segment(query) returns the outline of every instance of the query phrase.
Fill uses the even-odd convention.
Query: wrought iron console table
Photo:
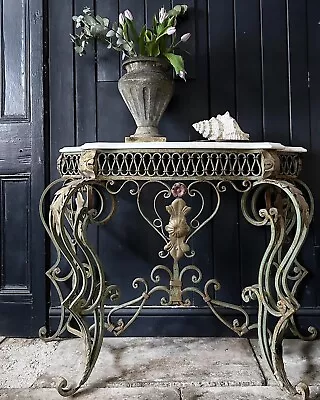
[[[161,301],[162,305],[187,307],[191,304],[187,294],[197,293],[217,318],[240,336],[256,327],[262,353],[280,386],[292,395],[299,394],[306,399],[309,394],[308,386],[302,382],[294,387],[287,377],[283,363],[282,346],[284,334],[288,330],[301,339],[310,340],[316,338],[316,328],[309,327],[309,336],[302,336],[295,323],[294,316],[299,307],[296,295],[298,286],[308,271],[297,261],[297,256],[307,234],[314,207],[312,195],[307,186],[298,179],[303,148],[285,147],[277,143],[262,143],[168,142],[164,143],[97,143],[62,149],[57,163],[61,178],[46,187],[40,202],[40,213],[45,227],[58,253],[57,261],[46,273],[57,290],[61,303],[60,323],[56,332],[48,338],[45,327],[40,329],[40,336],[45,340],[53,340],[66,331],[84,338],[86,347],[86,361],[84,373],[79,383],[73,386],[63,379],[57,389],[62,396],[72,395],[88,380],[99,354],[105,329],[119,336],[132,324],[149,298],[156,292],[161,291],[165,294]],[[202,285],[202,272],[196,265],[181,261],[196,256],[190,245],[190,239],[215,217],[228,184],[242,194],[241,209],[246,220],[256,226],[268,226],[270,230],[269,242],[260,264],[257,283],[242,290],[243,302],[258,301],[258,322],[252,323],[246,310],[240,306],[216,300],[214,294],[221,286],[217,280],[211,279]],[[88,243],[87,230],[89,224],[107,224],[115,213],[118,193],[127,189],[135,197],[139,213],[164,241],[164,247],[159,252],[159,259],[172,258],[172,267],[161,263],[152,269],[150,277],[153,287],[143,278],[134,279],[133,286],[141,293],[131,301],[112,307],[105,318],[105,304],[119,298],[118,287],[109,283],[105,277],[103,267],[92,246]],[[47,222],[44,218],[43,205],[46,196],[57,183],[60,188],[54,193]],[[204,217],[206,199],[201,189],[205,186],[210,188],[216,203]],[[151,208],[142,204],[142,194],[149,189],[151,184],[157,187]],[[230,321],[218,312],[222,307],[235,310],[243,316],[242,320]],[[136,306],[136,313],[125,321],[116,317],[116,311],[128,306]],[[63,273],[59,268],[61,253],[68,262],[69,272]],[[184,286],[184,275],[185,271],[193,271],[192,286]],[[159,271],[168,273],[169,285],[160,284]],[[64,294],[60,286],[68,281],[71,288],[70,293]],[[165,203],[165,218],[159,209],[160,197]],[[190,202],[197,197],[197,209],[193,211]],[[87,316],[94,316],[94,322],[90,325]],[[154,216],[149,216],[150,208]]]

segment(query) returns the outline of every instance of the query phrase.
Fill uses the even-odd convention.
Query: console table
[[[302,148],[286,147],[278,143],[222,142],[197,142],[133,143],[89,143],[79,147],[62,148],[57,164],[61,177],[46,188],[40,202],[40,212],[43,223],[58,253],[57,261],[46,273],[58,292],[61,305],[61,316],[57,331],[50,337],[44,327],[40,329],[40,336],[45,340],[54,340],[66,331],[84,339],[86,348],[85,370],[79,383],[70,386],[64,378],[57,387],[62,397],[74,394],[89,378],[100,351],[105,330],[120,335],[132,324],[149,298],[156,292],[163,291],[162,306],[190,307],[189,294],[197,294],[220,321],[240,336],[256,328],[262,354],[280,386],[292,395],[299,394],[305,399],[309,396],[308,386],[304,383],[293,385],[287,377],[283,361],[282,350],[283,337],[287,331],[304,340],[313,340],[317,333],[315,328],[309,327],[309,335],[304,336],[295,324],[295,314],[300,306],[296,298],[296,290],[308,271],[296,259],[307,234],[313,214],[314,205],[310,189],[298,178],[301,168],[301,154],[307,150]],[[190,244],[190,239],[212,220],[218,211],[224,192],[230,187],[241,193],[241,209],[246,221],[256,226],[267,226],[270,230],[269,242],[257,271],[257,283],[243,289],[242,296],[244,302],[256,301],[258,305],[258,321],[251,321],[244,307],[215,299],[215,293],[221,286],[215,278],[203,283],[201,269],[187,260],[197,254]],[[105,317],[105,305],[119,298],[119,288],[106,280],[102,264],[88,240],[87,231],[89,224],[107,224],[116,211],[117,195],[126,189],[131,194],[143,219],[162,238],[164,245],[158,252],[160,263],[152,268],[149,279],[137,277],[132,284],[139,294],[127,303],[114,305]],[[116,311],[129,306],[137,306],[133,316],[124,320],[116,317]],[[45,199],[53,187],[58,185],[50,205],[49,215],[45,217],[43,209]],[[202,191],[203,187],[210,188],[214,201],[208,213],[204,213],[207,198]],[[233,321],[218,312],[223,308],[238,311],[242,317]],[[151,204],[143,204],[143,194],[152,187],[156,188]],[[59,266],[62,254],[67,259],[69,270],[61,272]],[[184,273],[193,271],[191,285],[185,285]],[[169,285],[163,285],[158,272],[168,274]],[[69,282],[70,291],[66,295],[60,287]],[[159,209],[160,198],[165,206]]]

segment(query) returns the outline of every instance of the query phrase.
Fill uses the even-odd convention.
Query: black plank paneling
[[[309,152],[311,147],[310,126],[309,80],[308,61],[308,48],[306,45],[308,38],[307,9],[307,2],[296,2],[292,0],[288,0],[287,5],[287,19],[288,53],[289,89],[289,106],[290,142],[295,145],[305,147]],[[316,261],[314,255],[314,247],[312,231],[307,239],[300,256],[300,260],[310,273],[305,282],[305,290],[300,291],[300,299],[304,307],[311,307],[316,303],[317,293],[320,286],[316,283],[311,283],[315,280],[316,266]],[[308,173],[312,170],[312,160],[308,155],[304,157],[304,167],[302,175],[303,179],[307,184],[311,184],[312,174]]]
[[[75,110],[76,114],[75,118],[76,144],[80,145],[86,142],[92,142],[97,140],[97,132],[96,121],[97,117],[96,113],[97,105],[96,96],[97,98],[95,51],[94,47],[90,47],[87,52],[88,57],[75,56]],[[85,7],[90,7],[93,11],[94,7],[94,0],[76,0],[74,6],[74,11],[75,15],[79,15]]]
[[[320,151],[319,130],[319,79],[320,61],[319,36],[320,4],[318,0],[225,0],[188,0],[189,11],[179,26],[178,35],[187,31],[193,35],[185,47],[191,54],[186,56],[187,83],[175,78],[175,93],[160,123],[160,131],[171,141],[200,140],[201,136],[191,127],[192,123],[228,111],[237,118],[243,130],[250,133],[252,141],[265,140],[306,147],[311,152],[305,156],[304,178],[315,194],[316,210],[320,203],[316,170],[319,164]],[[121,60],[119,55],[98,45],[83,58],[75,57],[68,36],[72,29],[71,16],[87,5],[94,8],[96,12],[117,21],[119,12],[130,8],[139,27],[146,21],[150,24],[153,16],[163,6],[167,8],[180,2],[165,0],[117,0],[113,1],[95,0],[68,0],[63,2],[49,2],[51,150],[52,177],[57,176],[53,170],[59,147],[90,141],[121,141],[135,131],[135,124],[118,91],[117,82],[121,74]],[[249,226],[244,220],[239,209],[240,196],[229,186],[227,192],[221,194],[221,206],[213,224],[206,227],[191,243],[197,254],[192,261],[203,270],[205,280],[214,276],[221,282],[222,288],[217,294],[219,299],[240,304],[242,287],[256,282],[259,263],[267,240],[266,229]],[[130,195],[127,187],[118,197],[118,212],[111,223],[99,230],[99,251],[110,281],[120,285],[123,291],[122,300],[129,300],[137,295],[131,285],[132,280],[139,275],[148,278],[152,266],[159,262],[157,255],[163,244],[157,234],[151,231],[136,209],[135,197]],[[210,335],[227,334],[201,306],[201,302],[192,297],[194,308],[170,311],[167,318],[162,310],[153,307],[144,313],[128,335]],[[319,217],[316,211],[315,221],[301,256],[302,263],[311,271],[302,300],[301,320],[304,326],[318,318],[320,304],[319,269],[320,264]],[[213,208],[216,200],[214,193],[207,189],[205,193],[206,202]],[[52,308],[52,322],[56,317],[58,309]],[[155,304],[159,300],[156,296],[149,304]],[[152,189],[145,197],[152,199]],[[253,302],[251,313],[256,312]],[[58,304],[53,296],[53,306]]]
[[[290,143],[289,104],[289,84],[288,55],[287,48],[288,44],[287,29],[287,10],[285,1],[271,0],[261,0],[261,27],[262,57],[263,101],[264,140],[286,144]]]
[[[120,76],[120,54],[115,51],[111,51],[104,46],[100,44],[97,45],[98,73],[98,81],[117,81]],[[118,20],[119,11],[118,0],[109,1],[101,0],[96,0],[96,13],[100,15],[109,19],[111,23]]]
[[[313,256],[315,257],[316,267],[313,276],[312,285],[315,289],[317,297],[317,306],[320,307],[320,290],[319,286],[320,278],[320,216],[319,212],[320,202],[319,181],[318,172],[320,164],[320,137],[319,133],[320,123],[320,116],[319,112],[320,106],[320,77],[319,73],[320,67],[320,33],[319,29],[320,13],[320,3],[316,0],[308,0],[306,3],[307,8],[308,46],[307,44],[308,58],[308,75],[310,110],[310,153],[306,156],[310,161],[310,167],[303,173],[309,181],[315,200],[315,215],[313,228],[314,232],[314,249]],[[307,131],[303,131],[300,135],[306,135]]]
[[[241,3],[236,2],[234,10],[235,14],[235,66],[236,88],[236,112],[237,118],[242,129],[246,132],[250,132],[250,139],[258,142],[263,140],[263,114],[262,93],[261,36],[260,13],[260,4],[255,0],[247,0]],[[241,286],[245,287],[257,282],[258,267],[265,247],[265,230],[252,226],[240,216],[239,221],[241,276]],[[256,305],[253,301],[250,305]]]
[[[75,56],[69,34],[73,32],[73,22],[71,18],[74,14],[73,1],[65,1],[63,2],[50,2],[49,7],[49,67],[50,73],[49,77],[50,93],[50,153],[55,156],[51,157],[51,179],[57,178],[56,161],[60,148],[67,145],[75,145],[75,114],[74,105],[75,101],[74,97],[75,93],[74,64],[74,60]]]
[[[235,41],[234,28],[235,24],[234,3],[232,0],[228,0],[223,2],[209,1],[209,15],[214,15],[214,17],[209,19],[209,40],[210,52],[209,56],[210,108],[210,115],[215,115],[229,111],[233,117],[236,113],[235,63]],[[213,224],[213,251],[215,274],[216,279],[221,283],[222,287],[217,294],[218,299],[239,304],[241,286],[240,277],[239,244],[238,215],[238,199],[231,186],[228,186],[226,192],[221,194],[221,206]],[[229,279],[232,276],[233,285],[228,284]]]

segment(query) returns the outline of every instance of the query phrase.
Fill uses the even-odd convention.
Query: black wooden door
[[[46,305],[44,271],[45,257],[44,233],[38,215],[38,201],[44,186],[43,108],[42,94],[43,90],[42,70],[43,62],[43,25],[42,0],[0,0],[0,31],[1,35],[0,46],[1,62],[0,133],[0,335],[23,336],[36,336],[40,326],[45,324]]]

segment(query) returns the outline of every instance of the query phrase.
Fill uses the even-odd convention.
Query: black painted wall
[[[315,194],[316,210],[320,207],[316,172],[319,165],[320,147],[319,131],[320,61],[320,1],[313,0],[188,0],[189,11],[188,18],[181,26],[182,31],[192,33],[186,65],[188,82],[176,81],[175,94],[161,123],[161,130],[169,140],[183,141],[201,139],[191,127],[191,123],[229,110],[238,120],[242,128],[251,134],[251,141],[271,141],[306,147],[309,152],[305,159],[303,177]],[[69,0],[49,2],[50,91],[51,177],[55,177],[55,160],[60,147],[95,141],[121,141],[134,131],[134,123],[118,92],[117,83],[121,73],[119,57],[97,45],[95,62],[94,50],[82,59],[74,54],[68,36],[72,29],[71,16],[80,13],[84,5],[111,19],[117,19],[119,11],[129,8],[139,22],[149,21],[154,13],[163,5],[170,8],[171,2],[167,0]],[[257,269],[265,244],[265,232],[261,229],[247,226],[239,212],[239,197],[233,193],[226,193],[220,211],[211,227],[192,242],[197,252],[194,262],[204,271],[204,279],[215,277],[223,284],[217,298],[241,304],[241,287],[257,282]],[[129,195],[122,194],[120,199],[118,214],[109,227],[101,228],[98,237],[98,248],[111,282],[119,284],[123,292],[122,300],[129,300],[137,295],[130,285],[136,276],[148,276],[150,269],[158,262],[157,254],[162,244],[141,220]],[[187,310],[150,307],[127,334],[132,335],[211,335],[228,334],[195,297],[194,307]],[[319,259],[320,222],[317,214],[300,259],[310,272],[304,292],[300,297],[303,305],[300,321],[304,326],[311,322],[318,326],[320,310],[320,282]],[[54,293],[52,299],[51,320],[54,325],[57,301]],[[156,297],[151,305],[158,303]]]
[[[116,87],[122,69],[118,55],[107,51],[99,45],[82,58],[74,54],[69,35],[73,28],[71,17],[87,6],[112,19],[116,19],[120,11],[129,8],[141,24],[152,16],[163,5],[170,8],[170,0],[44,0],[44,14],[40,0],[19,0],[13,9],[11,0],[1,0],[1,25],[2,43],[12,43],[16,47],[2,47],[1,56],[2,73],[0,131],[0,178],[1,182],[0,247],[1,260],[0,275],[0,334],[37,335],[37,328],[44,322],[46,301],[50,301],[49,324],[54,327],[59,312],[56,294],[47,292],[43,277],[45,262],[43,235],[36,209],[46,171],[48,182],[57,177],[56,162],[59,148],[94,141],[121,141],[135,130],[133,121]],[[190,124],[228,110],[239,122],[243,130],[250,133],[252,141],[272,141],[306,147],[309,151],[304,160],[303,178],[310,186],[315,196],[316,208],[315,220],[301,255],[301,261],[311,273],[305,280],[305,291],[299,295],[302,305],[300,321],[304,327],[311,323],[320,326],[320,277],[319,266],[320,222],[319,218],[320,196],[317,184],[320,152],[320,4],[318,0],[188,0],[189,13],[180,30],[193,33],[187,48],[191,54],[186,60],[188,82],[176,81],[175,94],[161,123],[161,129],[168,139],[181,141],[201,139]],[[214,277],[221,282],[222,288],[217,295],[219,299],[241,304],[241,288],[257,281],[257,267],[263,252],[266,237],[264,230],[247,225],[239,212],[239,197],[230,190],[225,195],[220,211],[212,225],[192,242],[197,254],[194,261],[204,272],[204,280]],[[163,245],[139,217],[133,199],[124,192],[119,198],[118,214],[110,225],[92,234],[111,282],[121,286],[124,301],[137,295],[130,285],[136,276],[148,277],[151,267],[158,263],[157,254]],[[188,309],[165,309],[156,307],[157,297],[128,332],[129,335],[216,335],[228,334],[197,298],[193,299],[195,307]],[[13,64],[25,56],[29,80],[25,81],[29,91],[22,92],[24,101],[17,102],[3,82],[9,82],[4,65],[6,57]],[[26,21],[26,35],[21,38],[6,18],[9,9]],[[42,101],[42,71],[43,55],[45,76],[44,107]],[[13,68],[12,82],[19,82],[19,71]],[[41,140],[45,115],[45,143]],[[16,108],[8,109],[3,104],[17,104]],[[28,10],[26,19],[22,13],[25,6]],[[20,44],[20,39],[28,44],[26,49]],[[44,47],[42,41],[42,23],[44,27]],[[44,159],[48,164],[44,172]],[[256,312],[253,303],[251,313]],[[10,48],[21,49],[10,52]]]

